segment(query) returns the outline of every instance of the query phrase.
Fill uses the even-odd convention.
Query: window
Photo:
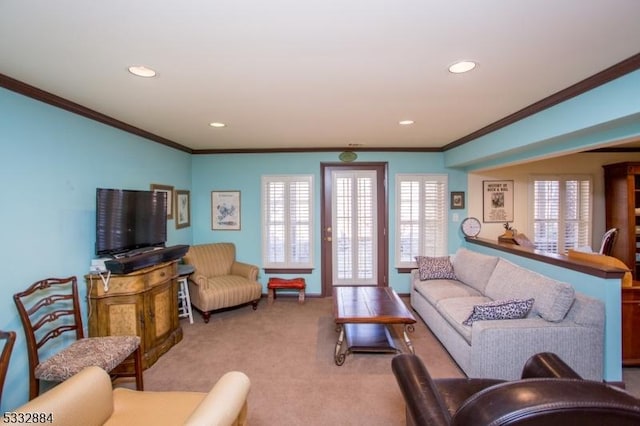
[[[533,228],[532,233],[536,249],[548,252],[563,254],[569,249],[590,246],[591,238],[592,181],[590,176],[531,176],[530,181],[530,199],[534,200],[530,205],[531,210],[530,215],[533,219]]]
[[[447,254],[447,175],[415,174],[407,175],[401,174],[396,176],[396,267],[403,268],[415,268],[415,256],[442,256]]]
[[[312,175],[290,175],[288,176],[263,176],[262,180],[263,234],[263,264],[264,268],[281,269],[307,269],[313,267],[312,246],[312,201]]]

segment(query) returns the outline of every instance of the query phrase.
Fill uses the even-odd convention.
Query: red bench
[[[298,290],[298,303],[304,303],[305,296],[305,292],[306,284],[304,278],[297,278],[289,279],[277,278],[273,277],[269,278],[268,285],[268,299],[269,303],[273,303],[276,296],[276,290]]]

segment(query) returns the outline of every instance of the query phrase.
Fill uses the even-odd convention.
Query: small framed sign
[[[175,224],[177,229],[185,228],[190,226],[190,191],[186,190],[176,190],[176,219]]]
[[[465,193],[461,191],[452,191],[450,195],[450,208],[453,209],[464,209],[465,207]]]
[[[241,216],[240,195],[240,191],[211,191],[212,227],[213,230],[241,230]]]
[[[483,181],[483,222],[513,222],[514,218],[513,212],[514,206],[513,180],[507,180],[503,181]]]

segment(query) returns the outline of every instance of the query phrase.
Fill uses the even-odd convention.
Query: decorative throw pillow
[[[415,258],[418,265],[420,280],[445,279],[457,279],[453,269],[453,265],[451,264],[449,256],[436,257],[416,256]]]
[[[526,317],[533,305],[535,299],[532,298],[528,299],[514,299],[494,301],[474,306],[470,315],[463,323],[464,325],[471,326],[474,321],[485,320],[518,319]]]

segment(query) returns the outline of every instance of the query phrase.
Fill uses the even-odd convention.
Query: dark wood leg
[[[30,385],[29,396],[29,400],[31,400],[39,396],[40,388],[40,380],[35,378],[31,372],[30,377]]]
[[[208,312],[202,312],[202,315],[205,323],[208,323],[211,315],[211,313],[207,311]]]
[[[259,299],[257,300],[255,300],[251,302],[253,310],[257,310]]]
[[[134,364],[136,384],[136,388],[139,392],[144,390],[143,377],[143,363],[142,356],[141,347],[139,346],[134,353]]]

